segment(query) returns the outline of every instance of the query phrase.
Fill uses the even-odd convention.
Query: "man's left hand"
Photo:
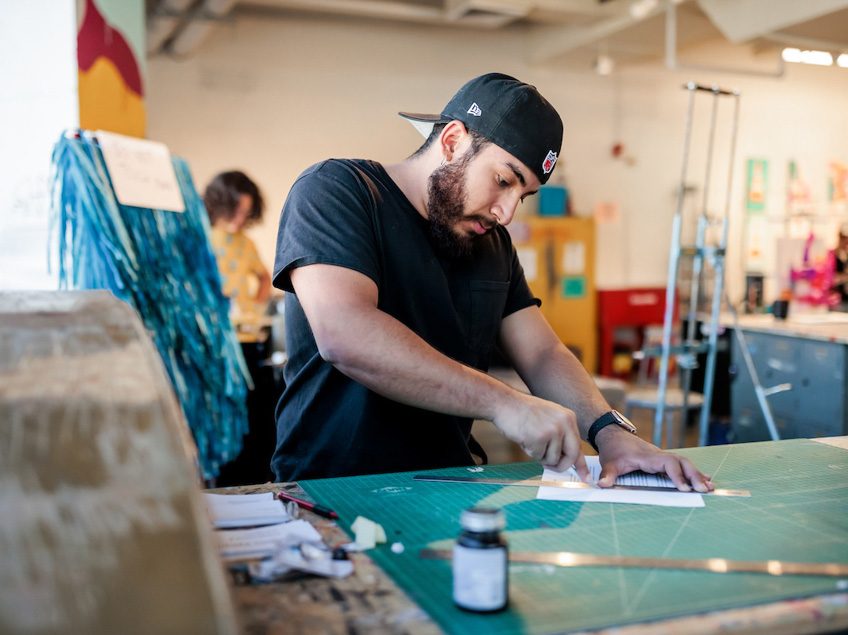
[[[709,475],[701,473],[691,461],[683,457],[666,452],[630,433],[615,426],[608,426],[599,433],[596,441],[599,448],[599,456],[602,469],[598,485],[603,488],[612,486],[618,476],[637,470],[652,474],[665,473],[680,491],[688,492],[694,490],[702,493],[714,490],[714,486]]]

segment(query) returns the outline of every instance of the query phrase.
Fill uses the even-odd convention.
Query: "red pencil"
[[[311,511],[316,514],[323,517],[333,519],[338,519],[338,514],[333,510],[318,504],[307,501],[296,497],[286,492],[281,491],[277,493],[277,497],[281,500],[289,501],[293,502],[302,508]]]

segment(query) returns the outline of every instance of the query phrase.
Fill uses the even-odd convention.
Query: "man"
[[[287,292],[287,387],[277,407],[278,440],[272,466],[279,481],[473,464],[472,452],[479,447],[469,435],[473,418],[490,420],[533,458],[561,470],[573,465],[585,479],[588,470],[579,445],[582,436],[598,447],[603,468],[601,486],[611,486],[616,476],[636,469],[667,473],[681,490],[707,491],[713,484],[687,460],[661,451],[631,433],[630,424],[608,406],[581,365],[552,332],[532,296],[506,229],[520,202],[548,180],[561,150],[562,123],[555,109],[532,87],[504,74],[487,74],[466,83],[437,117],[400,113],[421,129],[433,129],[423,147],[407,159],[385,167],[370,161],[330,160],[311,167],[295,181],[284,207],[279,228],[274,284]],[[534,394],[522,394],[485,374],[496,343]]]

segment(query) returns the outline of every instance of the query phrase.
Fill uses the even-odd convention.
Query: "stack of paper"
[[[247,559],[268,557],[284,547],[305,542],[321,542],[321,537],[315,529],[306,520],[295,520],[287,523],[249,529],[242,529],[216,532],[219,543],[220,552],[225,559]]]
[[[334,577],[344,577],[352,573],[354,567],[348,558],[336,559],[315,528],[306,520],[294,520],[282,503],[271,493],[239,495],[223,495],[204,493],[205,501],[216,531],[220,554],[225,561],[246,563],[252,579],[260,581],[273,580],[293,570]]]
[[[204,494],[208,511],[213,523],[216,528],[236,528],[251,527],[284,523],[292,519],[286,511],[282,503],[274,497],[274,493],[269,493],[233,495],[212,494],[208,493]]]

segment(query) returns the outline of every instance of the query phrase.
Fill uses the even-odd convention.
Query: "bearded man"
[[[554,108],[531,86],[507,75],[491,73],[471,80],[456,93],[439,116],[401,113],[428,137],[423,146],[406,160],[386,166],[367,160],[328,160],[306,170],[295,182],[282,209],[273,282],[286,294],[286,388],[277,407],[277,446],[271,465],[279,481],[473,465],[473,454],[485,455],[470,433],[473,419],[487,419],[542,464],[562,470],[573,465],[582,478],[588,476],[580,439],[586,439],[601,454],[601,486],[611,486],[618,475],[634,470],[667,474],[681,490],[710,491],[713,483],[686,459],[660,450],[635,435],[633,425],[609,407],[584,369],[551,330],[528,286],[506,227],[520,203],[549,179],[561,149],[562,121]],[[523,394],[486,374],[496,344],[533,393]]]

